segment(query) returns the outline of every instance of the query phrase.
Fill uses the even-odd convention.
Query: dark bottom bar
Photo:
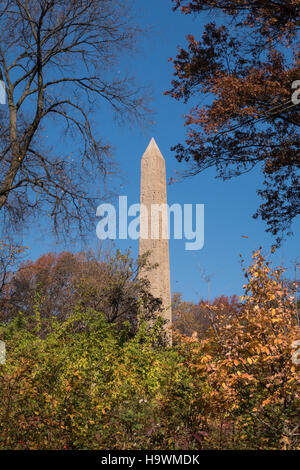
[[[108,466],[120,466],[124,468],[134,468],[149,467],[158,465],[177,466],[191,466],[206,469],[210,469],[212,465],[216,464],[235,466],[239,465],[266,464],[270,465],[271,461],[276,460],[277,465],[284,464],[285,467],[295,459],[300,457],[297,451],[150,451],[112,451],[106,450],[104,451],[3,451],[0,454],[2,464],[1,466],[4,470],[3,458],[7,458],[9,463],[12,464],[18,461],[23,465],[27,463],[31,465],[37,464],[58,465],[69,465],[74,463],[77,467],[84,466],[84,470],[104,468]]]

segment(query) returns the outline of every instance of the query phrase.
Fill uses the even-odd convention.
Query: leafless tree
[[[101,107],[105,119],[108,108],[113,110],[117,118],[144,119],[147,114],[144,89],[136,87],[132,78],[122,75],[116,68],[126,52],[131,51],[140,32],[130,16],[130,0],[0,0],[0,66],[6,86],[7,98],[7,107],[1,106],[0,125],[0,213],[3,223],[18,224],[33,217],[49,216],[57,233],[67,233],[74,224],[81,229],[86,221],[95,214],[95,193],[88,184],[92,182],[99,200],[99,180],[110,171],[111,154],[109,146],[103,143],[97,131],[101,130],[101,123],[92,121],[93,112]]]
[[[0,317],[3,297],[5,297],[7,293],[6,288],[11,279],[13,273],[13,269],[16,265],[16,264],[21,262],[22,256],[26,248],[14,243],[7,238],[3,238],[5,239],[0,240]]]

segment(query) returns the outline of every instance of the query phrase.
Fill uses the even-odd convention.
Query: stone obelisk
[[[141,206],[140,227],[139,254],[141,255],[149,251],[150,253],[148,260],[152,265],[157,263],[158,267],[150,271],[147,271],[146,275],[150,283],[150,290],[153,296],[161,298],[163,310],[162,315],[166,321],[166,331],[169,344],[172,342],[172,336],[171,329],[172,323],[171,300],[170,277],[169,250],[168,228],[167,195],[165,161],[153,137],[152,138],[141,160],[141,187],[140,200]]]

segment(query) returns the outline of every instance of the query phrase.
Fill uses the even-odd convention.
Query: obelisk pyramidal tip
[[[158,157],[164,159],[156,142],[154,138],[152,137],[145,152],[144,153],[142,158],[156,158]]]
[[[141,192],[140,197],[141,207],[139,253],[141,255],[146,252],[150,251],[149,262],[152,264],[158,264],[157,268],[147,272],[147,277],[150,283],[151,292],[154,297],[158,297],[162,299],[163,313],[163,317],[167,320],[166,325],[167,336],[170,344],[172,340],[171,331],[172,316],[171,307],[170,272],[169,257],[168,223],[167,204],[167,194],[165,161],[153,137],[141,159]]]

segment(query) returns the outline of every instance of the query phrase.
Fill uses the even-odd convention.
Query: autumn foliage
[[[281,280],[282,268],[272,270],[259,250],[253,256],[253,264],[245,270],[246,280],[244,296],[237,302],[216,302],[212,305],[201,306],[201,312],[209,317],[209,322],[204,329],[188,336],[174,331],[175,344],[167,349],[159,340],[162,324],[159,318],[149,325],[138,308],[138,330],[132,335],[130,322],[116,323],[108,322],[103,313],[79,303],[68,314],[61,317],[55,311],[45,319],[41,314],[38,296],[30,315],[24,311],[0,323],[0,337],[7,345],[7,363],[0,366],[0,449],[299,449],[299,367],[292,362],[292,343],[300,334],[296,323],[293,299]]]
[[[263,200],[255,215],[266,221],[268,231],[277,236],[278,244],[299,212],[299,104],[292,100],[293,83],[300,79],[299,70],[299,0],[269,2],[254,0],[247,1],[241,0],[174,0],[174,9],[186,14],[202,15],[207,10],[211,19],[196,35],[187,35],[187,45],[178,50],[176,57],[171,59],[174,67],[174,77],[170,89],[164,93],[185,103],[191,100],[193,104],[185,116],[186,141],[173,146],[177,160],[189,162],[188,175],[196,174],[210,167],[215,167],[217,176],[226,179],[246,173],[255,168],[261,170],[264,180],[263,187],[257,190]]]
[[[225,309],[212,306],[210,308],[214,313],[213,327],[209,338],[186,340],[192,344],[191,348],[192,352],[190,362],[186,364],[194,372],[195,388],[202,374],[206,377],[206,391],[204,401],[207,407],[204,422],[208,430],[214,429],[214,433],[208,432],[208,441],[213,442],[217,435],[221,446],[232,448],[295,448],[299,443],[299,372],[291,361],[291,345],[299,336],[299,328],[296,324],[295,308],[292,297],[283,286],[281,281],[282,269],[271,270],[260,251],[253,254],[253,263],[245,273],[248,281],[244,288],[246,293],[241,298],[241,306],[239,312],[232,310],[230,317]]]
[[[83,252],[75,254],[70,252],[50,253],[41,256],[35,261],[28,261],[21,264],[18,269],[3,286],[0,301],[0,319],[7,321],[16,317],[19,312],[23,313],[25,317],[30,319],[34,313],[37,303],[43,325],[47,325],[47,319],[54,316],[61,321],[65,320],[73,313],[76,306],[86,309],[91,308],[102,312],[109,323],[121,323],[127,320],[135,328],[138,307],[137,299],[141,298],[148,318],[160,309],[161,302],[150,294],[148,287],[149,282],[145,279],[139,279],[137,275],[139,267],[143,265],[146,271],[151,268],[145,256],[134,262],[129,253],[121,254],[118,250],[114,255]]]

